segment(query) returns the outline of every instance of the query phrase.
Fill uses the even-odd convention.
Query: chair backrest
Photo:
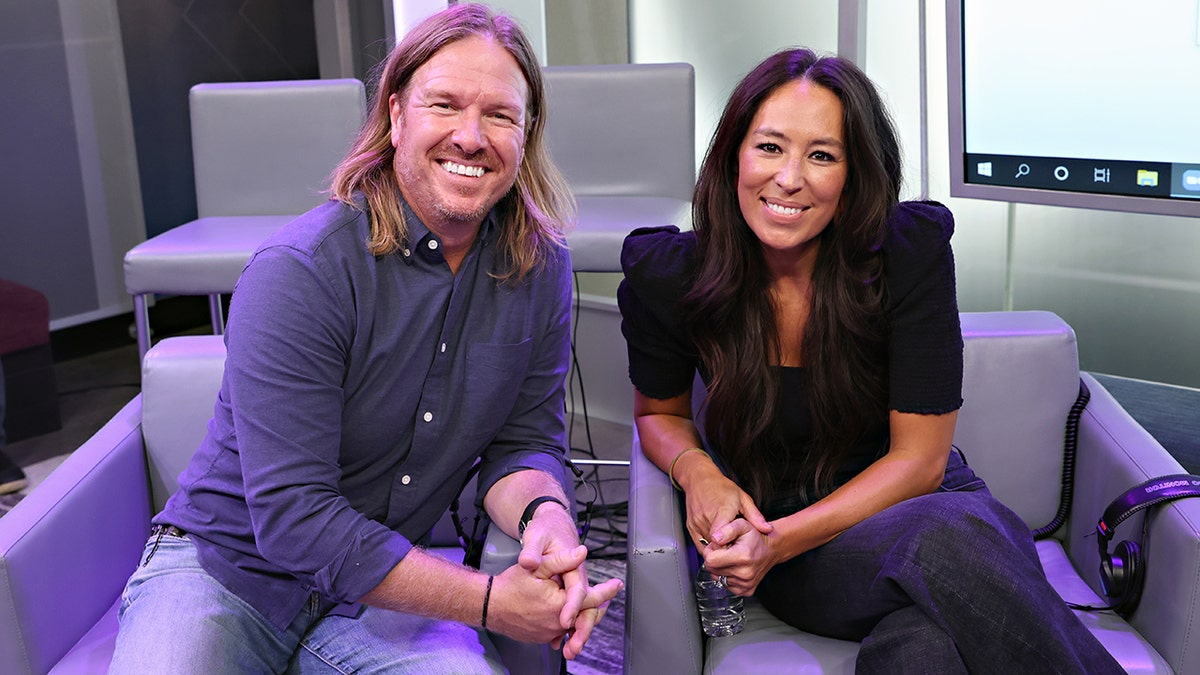
[[[259,82],[210,83],[193,86],[189,96],[198,216],[298,215],[325,201],[329,175],[346,154],[364,119],[364,86],[358,79],[332,79]]]
[[[1043,527],[1054,518],[1060,500],[1066,420],[1079,394],[1080,382],[1076,336],[1064,320],[1052,313],[1040,311],[963,313],[964,357],[963,406],[959,413],[954,441],[977,474],[986,481],[992,493],[1033,528]]]
[[[168,497],[178,489],[178,476],[186,466],[205,436],[208,422],[212,417],[223,374],[225,350],[222,336],[174,336],[161,340],[150,349],[143,360],[142,371],[143,412],[142,427],[150,475],[153,513],[162,510]]]
[[[543,69],[547,90],[547,112],[546,141],[555,162],[563,172],[576,196],[637,196],[668,197],[691,201],[695,170],[694,69],[687,63],[633,64],[590,66],[551,66]]]

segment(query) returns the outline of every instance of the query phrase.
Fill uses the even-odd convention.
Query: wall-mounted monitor
[[[947,0],[951,195],[1014,202],[1200,217],[1200,0],[1156,0],[1152,3],[1118,0]]]

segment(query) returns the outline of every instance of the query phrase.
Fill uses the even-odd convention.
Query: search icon
[[[1017,172],[1014,178],[1019,178],[1030,173],[1030,167],[1027,163],[1023,163],[1018,166]]]

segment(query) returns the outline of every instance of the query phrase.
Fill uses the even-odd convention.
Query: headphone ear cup
[[[1099,578],[1101,589],[1107,598],[1117,598],[1122,594],[1123,588],[1124,571],[1122,562],[1119,558],[1115,560],[1106,549],[1101,549],[1099,572]]]
[[[1120,559],[1123,571],[1122,590],[1118,599],[1117,612],[1122,613],[1130,612],[1137,606],[1141,594],[1143,579],[1143,572],[1141,548],[1138,543],[1131,541],[1122,541],[1114,554],[1114,559]]]
[[[1104,552],[1101,557],[1100,570],[1101,587],[1107,597],[1121,602],[1129,593],[1131,577],[1135,570],[1140,567],[1140,549],[1136,543],[1125,540],[1118,543],[1111,556]]]

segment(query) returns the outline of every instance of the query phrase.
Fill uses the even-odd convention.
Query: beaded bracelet
[[[668,474],[670,481],[675,488],[683,492],[683,489],[673,476],[673,472],[676,464],[682,456],[689,452],[698,452],[708,457],[708,454],[703,449],[696,447],[689,447],[678,453],[669,465]]]
[[[489,575],[485,592],[482,611],[481,626],[485,630],[487,627],[487,621],[489,602],[495,576]]]

